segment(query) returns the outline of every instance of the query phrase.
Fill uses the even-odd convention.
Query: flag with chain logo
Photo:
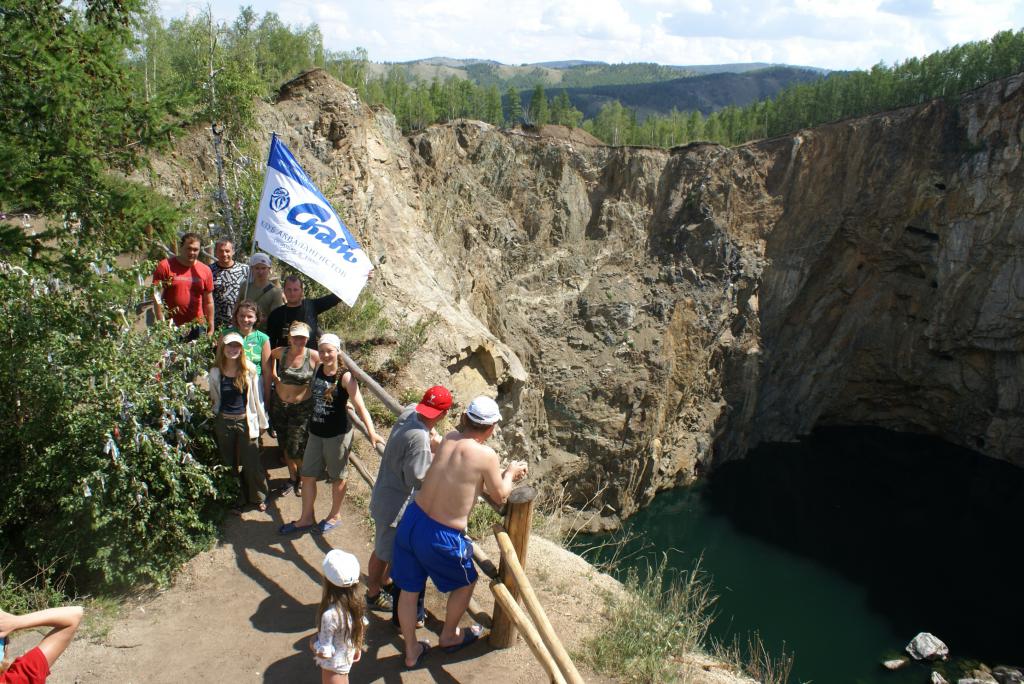
[[[370,260],[327,200],[314,184],[285,145],[273,134],[271,142],[264,184],[256,221],[255,242],[264,250],[289,264],[321,284],[350,306],[354,305],[372,269]]]

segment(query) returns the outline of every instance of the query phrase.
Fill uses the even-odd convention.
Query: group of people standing
[[[501,417],[497,404],[485,395],[471,400],[455,429],[442,438],[436,429],[454,403],[450,392],[443,386],[430,387],[419,402],[404,408],[386,441],[378,435],[352,373],[343,366],[341,340],[333,333],[320,331],[317,317],[341,301],[333,295],[306,300],[301,279],[289,275],[282,289],[270,282],[270,257],[254,254],[248,265],[236,264],[230,240],[217,242],[213,268],[199,262],[200,237],[190,233],[182,236],[177,255],[161,261],[154,273],[154,285],[163,289],[160,298],[179,326],[191,325],[182,339],[197,339],[204,334],[218,341],[215,367],[210,370],[209,389],[216,419],[215,430],[222,460],[238,474],[241,487],[239,506],[252,505],[265,512],[269,493],[266,474],[259,460],[259,435],[272,424],[289,468],[289,481],[278,493],[293,492],[303,498],[301,517],[280,527],[280,534],[332,530],[339,523],[352,437],[349,404],[365,427],[372,443],[385,446],[369,509],[375,523],[374,547],[367,569],[367,589],[364,602],[353,598],[361,569],[353,555],[336,548],[324,558],[324,588],[316,636],[309,642],[326,682],[346,682],[350,667],[359,659],[366,609],[389,609],[403,636],[405,667],[420,666],[431,645],[415,637],[424,620],[423,596],[427,577],[449,598],[438,647],[451,653],[479,639],[481,626],[459,627],[476,583],[472,544],[465,532],[471,510],[482,492],[503,503],[515,482],[528,474],[526,462],[514,461],[502,471],[497,453],[486,445]],[[325,473],[331,483],[332,504],[327,517],[317,522],[314,515],[317,479]],[[165,310],[158,304],[157,317],[162,318]]]
[[[237,473],[241,484],[237,511],[249,504],[265,512],[270,494],[266,473],[260,462],[259,437],[273,425],[289,471],[289,481],[275,494],[293,493],[303,498],[301,518],[280,527],[282,535],[316,528],[323,533],[337,526],[346,486],[347,461],[352,442],[352,426],[348,413],[349,402],[375,442],[383,444],[362,399],[356,380],[341,362],[342,343],[337,335],[319,332],[318,315],[341,302],[334,294],[307,301],[300,278],[289,275],[280,289],[270,281],[270,257],[255,253],[247,266],[234,261],[234,244],[224,238],[215,244],[216,261],[208,267],[198,260],[201,239],[191,232],[181,238],[177,254],[161,261],[154,272],[158,320],[168,309],[176,325],[185,329],[182,339],[195,340],[205,334],[217,341],[216,362],[209,375],[209,390],[215,418],[214,431],[223,462]],[[314,519],[315,482],[325,471],[331,481],[332,505],[328,516],[318,522]]]

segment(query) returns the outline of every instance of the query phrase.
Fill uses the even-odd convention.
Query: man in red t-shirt
[[[200,237],[194,233],[187,233],[181,237],[177,255],[163,260],[157,266],[153,275],[154,288],[163,288],[155,296],[155,312],[157,320],[165,320],[164,305],[171,315],[175,324],[181,326],[197,320],[206,320],[205,332],[212,339],[215,334],[213,317],[214,311],[212,294],[214,286],[211,268],[197,260],[200,252]],[[186,339],[196,339],[204,330],[197,327]]]
[[[0,610],[0,639],[6,640],[14,631],[44,627],[54,627],[36,646],[11,662],[6,651],[0,668],[0,684],[43,684],[50,673],[50,669],[67,648],[73,638],[82,618],[83,608],[76,606],[48,609],[18,616]]]

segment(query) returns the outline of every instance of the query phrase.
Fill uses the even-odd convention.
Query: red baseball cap
[[[452,406],[453,400],[450,392],[443,386],[437,385],[428,389],[424,394],[420,402],[416,405],[415,409],[419,414],[428,419],[435,419]]]

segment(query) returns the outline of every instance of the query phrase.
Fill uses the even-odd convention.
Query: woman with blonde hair
[[[209,391],[215,416],[215,434],[222,461],[238,476],[241,487],[240,501],[235,509],[239,514],[246,503],[253,504],[262,512],[266,510],[267,486],[266,475],[260,462],[258,441],[261,431],[267,428],[267,419],[258,391],[259,376],[243,350],[244,339],[237,332],[229,332],[223,336],[217,349],[216,364],[209,372]]]

